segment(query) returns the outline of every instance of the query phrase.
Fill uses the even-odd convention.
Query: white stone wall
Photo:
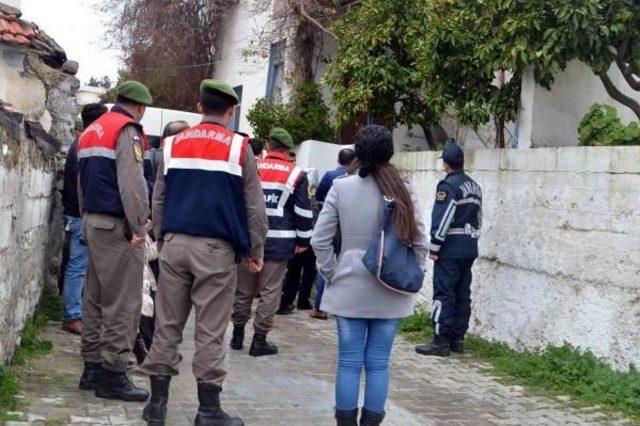
[[[0,127],[0,208],[0,313],[0,362],[11,357],[15,345],[19,343],[20,333],[26,319],[31,314],[38,301],[42,290],[48,263],[47,246],[49,236],[53,197],[55,168],[54,160],[45,161],[41,152],[33,142],[25,139],[23,143],[18,143],[8,137]]]
[[[514,348],[542,348],[549,344],[561,345],[565,342],[592,351],[620,369],[627,369],[630,363],[640,364],[640,222],[640,149],[633,147],[601,148],[566,147],[523,150],[481,150],[467,152],[467,172],[482,186],[484,194],[484,226],[480,246],[481,256],[474,267],[472,333],[505,343]],[[437,182],[442,176],[436,153],[400,153],[393,161],[407,172],[420,198],[428,224]],[[420,298],[428,304],[432,295],[430,275]]]

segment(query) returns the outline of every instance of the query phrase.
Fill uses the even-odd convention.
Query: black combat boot
[[[203,383],[198,382],[198,389],[199,408],[195,420],[195,426],[244,426],[245,424],[243,420],[237,417],[231,417],[222,410],[220,406],[220,393],[223,389],[215,384]]]
[[[85,362],[84,365],[84,370],[79,383],[79,389],[84,390],[95,390],[97,383],[101,376],[102,372],[102,368],[101,363]]]
[[[141,333],[138,333],[134,346],[132,350],[136,358],[138,365],[142,364],[146,358],[148,354],[148,349]]]
[[[460,354],[464,353],[464,338],[452,338],[450,342],[450,350],[451,352],[460,353]]]
[[[245,330],[244,326],[234,325],[234,327],[231,341],[230,342],[230,347],[235,350],[243,350],[243,345],[245,334]]]
[[[143,419],[151,426],[164,426],[166,417],[169,389],[171,378],[169,375],[155,375],[150,376],[151,392],[150,400],[144,408],[143,413]]]
[[[132,402],[145,402],[149,397],[149,392],[142,388],[136,386],[130,381],[125,372],[115,372],[107,370],[103,368],[101,377],[96,386],[95,391],[95,396],[100,398],[115,399]]]
[[[256,357],[274,355],[278,353],[278,347],[269,343],[266,339],[266,334],[255,333],[253,339],[252,343],[250,348],[249,355]]]
[[[417,353],[428,356],[433,356],[446,357],[450,356],[450,345],[449,338],[444,336],[435,336],[432,342],[424,345],[417,346],[415,349]]]
[[[362,414],[360,420],[360,426],[379,426],[382,422],[385,417],[386,412],[378,413],[374,413],[367,410],[363,407]]]
[[[335,410],[335,417],[337,426],[358,426],[358,408],[346,411]]]

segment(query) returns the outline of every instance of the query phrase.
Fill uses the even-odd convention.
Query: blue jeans
[[[64,275],[64,282],[62,294],[63,304],[63,315],[65,320],[78,319],[82,317],[82,302],[83,284],[88,262],[88,249],[83,239],[83,230],[82,219],[70,216],[64,216],[65,228],[68,234],[70,240],[69,249],[69,256]]]
[[[320,307],[324,290],[325,282],[324,278],[319,274],[317,275],[316,284],[316,296],[314,304],[314,308],[317,310],[320,310]]]
[[[342,411],[352,410],[358,408],[361,374],[364,366],[366,376],[365,387],[364,408],[373,413],[380,413],[384,412],[389,386],[389,362],[395,336],[401,319],[366,319],[337,317],[338,341],[338,367],[336,381],[336,409]]]

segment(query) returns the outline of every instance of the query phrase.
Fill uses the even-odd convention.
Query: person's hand
[[[264,263],[263,259],[262,258],[258,259],[247,258],[246,260],[248,268],[251,273],[255,274],[259,273],[263,269]]]
[[[297,255],[303,253],[308,250],[308,247],[306,247],[296,246],[295,249],[294,254]]]
[[[437,261],[439,260],[439,256],[434,254],[431,254],[431,252],[428,256],[429,259],[433,261]]]
[[[143,236],[139,236],[136,234],[134,234],[130,242],[133,247],[136,248],[140,248],[144,246],[145,242],[145,237]]]

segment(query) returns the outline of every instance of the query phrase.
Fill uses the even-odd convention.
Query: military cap
[[[460,146],[454,141],[450,141],[445,147],[440,157],[444,162],[453,167],[458,167],[464,165],[464,153]]]
[[[292,138],[290,134],[285,129],[281,128],[273,128],[269,134],[269,138],[280,143],[288,148],[293,149],[294,147],[294,143]]]
[[[224,82],[220,80],[212,79],[206,79],[201,82],[200,87],[200,91],[215,91],[221,93],[230,97],[234,99],[237,105],[239,101],[238,97],[235,91],[231,86]]]
[[[137,81],[133,80],[127,80],[119,83],[116,88],[117,95],[121,96],[136,103],[149,106],[153,103],[153,100],[149,90],[145,85]]]

